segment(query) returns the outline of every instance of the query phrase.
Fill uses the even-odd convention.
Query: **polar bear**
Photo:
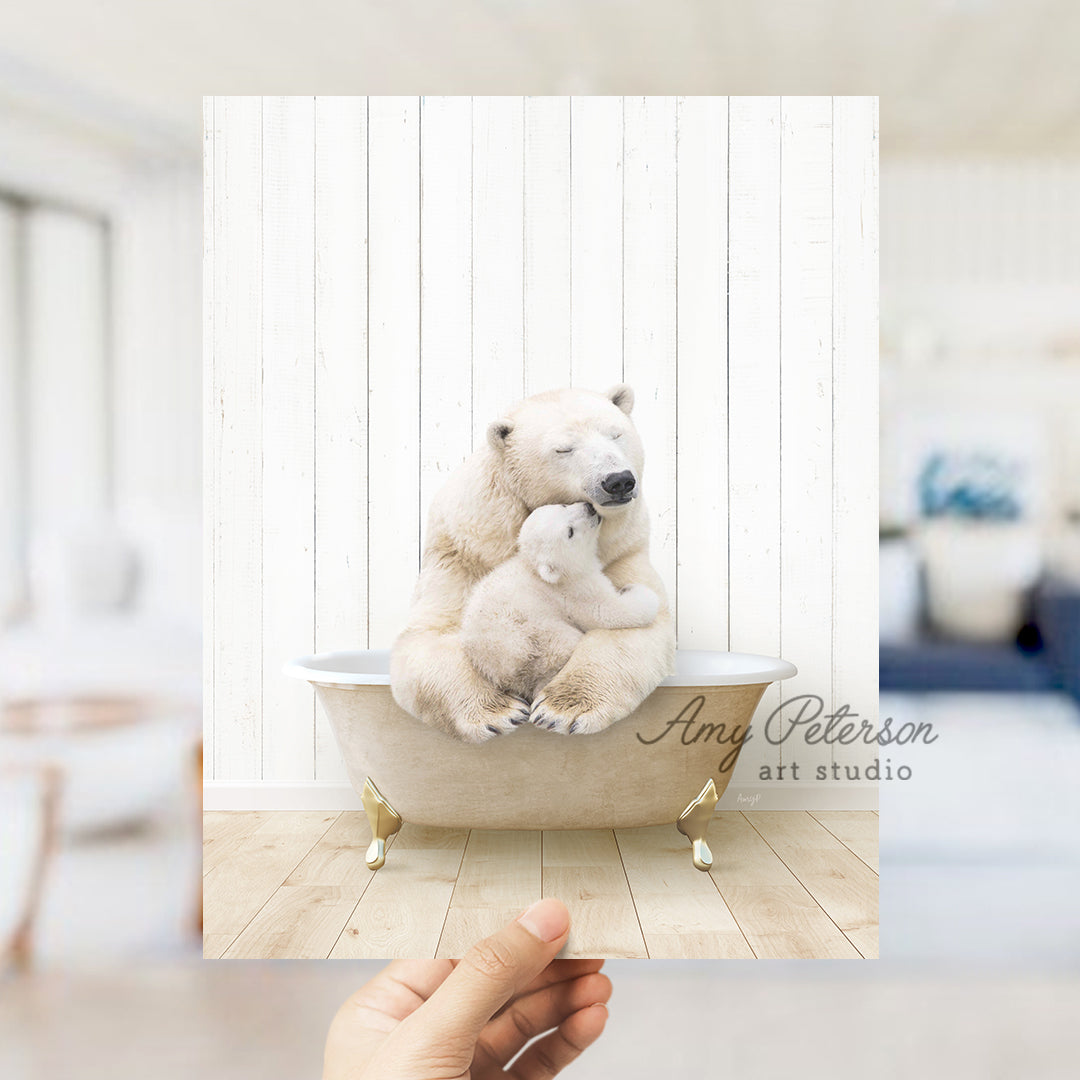
[[[491,571],[474,588],[465,607],[461,629],[461,644],[472,665],[493,685],[529,702],[566,663],[585,631],[599,629],[627,629],[649,626],[659,610],[659,597],[646,585],[632,584],[619,591],[604,574],[598,553],[600,517],[590,502],[546,506],[533,510],[519,532],[517,554]],[[543,726],[552,726],[545,716],[533,716],[533,721]]]
[[[649,521],[640,493],[645,455],[631,416],[635,396],[629,386],[620,383],[605,394],[579,389],[553,390],[524,399],[488,426],[486,445],[462,462],[433,500],[429,515],[424,553],[407,625],[391,649],[390,674],[393,695],[398,705],[422,721],[473,743],[510,731],[526,718],[543,717],[555,730],[583,734],[600,731],[629,714],[674,667],[674,629],[663,586],[648,557]],[[531,704],[496,686],[477,672],[466,656],[460,638],[461,618],[470,593],[483,576],[514,555],[520,527],[531,512],[542,505],[589,501],[600,515],[598,552],[604,571],[618,589],[633,582],[649,585],[661,600],[658,615],[648,627],[622,630],[596,629],[585,633],[566,664]]]

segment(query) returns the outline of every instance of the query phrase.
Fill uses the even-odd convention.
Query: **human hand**
[[[542,1080],[556,1075],[602,1034],[612,984],[600,971],[603,960],[554,960],[569,935],[569,914],[559,901],[546,898],[492,936],[472,947],[461,961],[395,961],[344,1002],[330,1026],[324,1061],[324,1080],[485,1080],[498,1076]],[[507,1065],[531,1039],[544,1034],[507,1069]]]

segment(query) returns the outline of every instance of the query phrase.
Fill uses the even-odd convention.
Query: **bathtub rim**
[[[794,677],[798,673],[795,665],[780,658],[757,654],[688,649],[676,651],[676,673],[663,679],[659,687],[703,687],[766,684]],[[298,657],[283,665],[283,674],[314,684],[321,684],[343,688],[357,686],[390,686],[389,650],[358,650],[329,651]],[[370,657],[369,666],[383,670],[368,671],[356,670],[357,665]],[[680,660],[684,669],[696,662],[703,667],[712,666],[713,670],[680,670]],[[719,657],[730,670],[717,670]]]

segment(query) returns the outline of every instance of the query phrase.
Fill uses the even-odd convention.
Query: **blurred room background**
[[[201,94],[247,92],[686,93],[864,93],[881,95],[882,716],[931,719],[940,738],[929,748],[893,753],[913,767],[912,781],[881,784],[882,956],[895,961],[823,977],[776,965],[748,981],[731,967],[617,963],[612,1029],[577,1076],[685,1074],[719,1062],[768,1076],[797,1063],[805,1076],[821,1075],[802,1052],[836,1048],[827,1019],[842,1015],[853,1032],[848,1054],[828,1053],[828,1076],[901,1075],[915,1067],[948,1077],[1074,1076],[1080,943],[1078,814],[1080,753],[1080,437],[1073,419],[1080,393],[1080,7],[1065,0],[922,0],[884,4],[672,1],[668,5],[470,0],[448,6],[320,1],[304,6],[194,0],[181,6],[41,0],[0,13],[0,853],[0,1074],[15,1077],[190,1075],[273,1078],[312,1073],[331,1008],[372,966],[206,965],[197,959],[201,346]],[[694,1036],[698,1024],[716,1025],[716,1003],[748,1040],[733,1048]],[[779,1021],[792,1038],[770,1038]]]
[[[201,391],[200,348],[201,169],[198,139],[163,133],[134,101],[106,101],[84,91],[68,70],[35,65],[28,55],[0,59],[0,793],[9,808],[0,829],[24,842],[6,851],[17,872],[0,876],[0,944],[15,934],[20,958],[45,966],[133,956],[188,946],[197,914],[201,659],[200,626]],[[49,862],[42,877],[40,867],[31,835],[48,838]]]
[[[1080,961],[1080,837],[1080,597],[1080,326],[1080,162],[1060,133],[1013,142],[1007,110],[1001,109],[999,134],[980,153],[888,155],[883,125],[881,287],[880,715],[933,723],[938,742],[891,755],[913,768],[911,781],[881,785],[881,852],[891,870],[882,876],[882,955],[988,957],[1071,965]]]

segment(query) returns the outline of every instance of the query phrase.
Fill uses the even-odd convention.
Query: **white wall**
[[[967,159],[901,159],[888,162],[882,177],[882,248],[883,324],[888,345],[898,347],[906,327],[916,320],[946,354],[979,352],[988,359],[1047,352],[1080,361],[1080,198],[1080,163],[1067,158],[983,158]]]
[[[1080,511],[1080,430],[1075,421],[1080,384],[1080,162],[1046,157],[1019,159],[983,157],[951,160],[907,158],[888,162],[882,173],[882,311],[884,356],[882,512],[888,520],[909,521],[914,509],[914,475],[928,446],[947,426],[955,439],[969,434],[974,444],[1026,443],[1036,464],[1036,479],[1048,532],[1059,528],[1065,511]]]
[[[23,522],[14,508],[23,504],[25,478],[21,465],[20,401],[17,391],[21,378],[21,366],[18,355],[22,345],[19,248],[21,227],[18,211],[9,203],[0,203],[0,506],[4,511],[0,516],[0,621],[21,607],[25,601],[25,578],[22,549]]]
[[[0,143],[0,318],[0,523],[0,614],[25,608],[25,548],[38,536],[90,518],[111,517],[135,543],[140,557],[143,604],[163,616],[197,629],[200,617],[200,524],[201,508],[199,311],[200,183],[198,160],[85,131],[54,103],[6,108]]]
[[[115,502],[118,519],[144,556],[140,603],[149,610],[197,630],[202,621],[202,526],[201,179],[197,164],[164,164],[143,170],[129,191],[123,214],[114,220],[114,337],[113,382]]]
[[[404,621],[420,558],[423,518],[432,495],[509,401],[567,383],[600,389],[625,378],[638,392],[634,417],[645,440],[653,558],[674,600],[681,646],[782,654],[800,667],[799,677],[766,693],[763,714],[792,694],[813,692],[872,716],[876,710],[877,119],[874,99],[567,98],[216,98],[206,101],[206,375],[207,607],[206,715],[208,804],[296,804],[314,794],[284,795],[288,784],[343,784],[345,772],[310,688],[280,676],[283,661],[311,650],[389,645]],[[769,747],[761,736],[747,745],[728,798],[757,786],[758,767],[791,759],[791,747]],[[877,793],[812,784],[770,799],[870,804]],[[799,749],[804,773],[833,759],[829,748]]]

